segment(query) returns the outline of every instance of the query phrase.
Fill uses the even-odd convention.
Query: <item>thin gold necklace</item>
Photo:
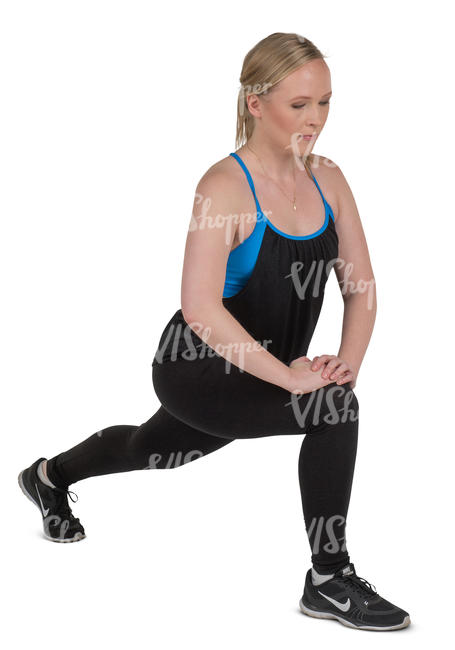
[[[267,177],[275,183],[275,184],[286,197],[293,205],[294,212],[296,209],[296,185],[295,170],[295,166],[293,166],[294,184],[294,194],[292,202],[287,195],[276,181],[269,176],[266,172],[262,163],[260,159],[247,143],[246,144],[247,148],[255,155],[259,162],[261,166],[266,177]]]

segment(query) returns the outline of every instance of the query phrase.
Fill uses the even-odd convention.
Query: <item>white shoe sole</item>
[[[356,629],[378,631],[391,631],[404,628],[408,626],[411,623],[410,616],[405,617],[402,623],[392,626],[385,627],[379,626],[356,625],[340,616],[333,613],[323,612],[311,609],[305,606],[301,598],[299,604],[300,610],[304,613],[315,618],[326,619],[333,619],[337,620],[344,625]]]
[[[73,538],[64,539],[54,538],[50,536],[43,529],[43,534],[45,538],[51,541],[61,543],[70,543],[79,541],[85,539],[86,535],[79,532],[77,532]],[[19,473],[18,478],[18,482],[21,489],[24,495],[37,507],[40,512],[41,518],[42,516],[41,509],[39,505],[28,492],[26,489],[22,479],[23,470]]]

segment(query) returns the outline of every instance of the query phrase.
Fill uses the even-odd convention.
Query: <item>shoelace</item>
[[[369,595],[377,595],[376,587],[363,578],[358,576],[354,574],[355,575],[348,575],[343,577],[344,580],[349,580],[351,585],[354,589],[358,593],[363,596],[366,592]]]
[[[69,505],[63,496],[60,509],[59,507],[60,512],[68,517],[68,519],[74,523],[80,523],[79,519],[74,516]],[[78,500],[78,496],[75,492],[61,488],[56,487],[55,490],[59,492],[63,495],[68,495],[72,502],[74,503]],[[72,493],[76,498],[75,500],[71,496]]]

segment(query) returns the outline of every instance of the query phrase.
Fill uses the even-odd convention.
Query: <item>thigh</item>
[[[316,391],[303,395],[295,395],[276,385],[258,378],[225,361],[220,355],[187,360],[180,358],[153,365],[153,380],[156,393],[161,402],[170,413],[190,426],[210,434],[232,439],[321,432],[329,426],[356,420],[358,408],[356,396],[348,385],[339,386],[334,382]]]

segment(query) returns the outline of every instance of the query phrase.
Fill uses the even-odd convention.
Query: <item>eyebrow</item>
[[[312,99],[311,97],[303,96],[297,96],[290,100],[290,101],[294,101],[298,99]],[[332,91],[329,92],[322,96],[323,97],[331,96],[332,95]]]

